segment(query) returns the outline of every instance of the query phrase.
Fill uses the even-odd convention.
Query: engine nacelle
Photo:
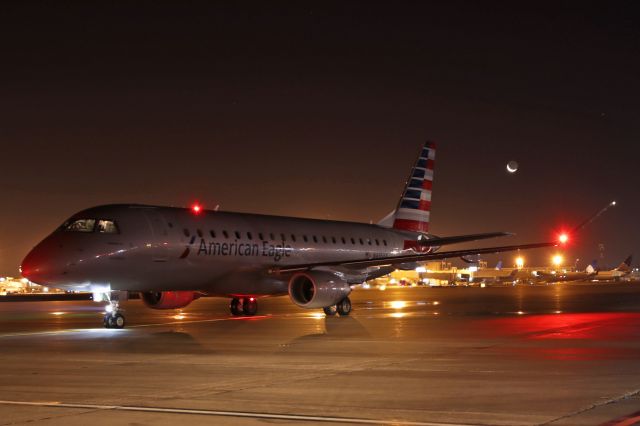
[[[144,292],[140,294],[145,305],[153,309],[174,309],[183,308],[199,297],[199,295],[192,291],[165,291],[161,292]]]
[[[301,272],[293,275],[289,282],[288,292],[291,299],[299,307],[310,309],[330,306],[336,304],[349,295],[351,289],[346,281],[334,274],[322,271],[313,271],[311,272]]]

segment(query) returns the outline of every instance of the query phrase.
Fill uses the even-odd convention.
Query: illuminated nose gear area
[[[97,302],[105,301],[109,303],[105,307],[105,314],[103,318],[103,323],[105,328],[123,329],[125,325],[125,318],[119,306],[119,302],[128,300],[128,292],[124,291],[110,291],[100,292],[94,291],[93,300]]]

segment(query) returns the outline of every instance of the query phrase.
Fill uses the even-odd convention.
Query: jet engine
[[[291,300],[300,307],[308,309],[326,307],[336,304],[349,295],[351,289],[347,282],[335,274],[322,271],[312,271],[310,272],[301,272],[292,276],[289,282],[288,290]]]
[[[144,292],[140,294],[142,299],[146,306],[153,309],[174,309],[183,308],[199,297],[199,294],[192,291],[164,291],[162,292]]]

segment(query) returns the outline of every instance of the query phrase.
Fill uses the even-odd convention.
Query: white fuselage
[[[288,275],[274,272],[279,266],[318,263],[325,261],[371,259],[402,255],[415,252],[407,247],[407,241],[416,241],[417,233],[396,230],[367,224],[211,211],[195,213],[191,209],[134,205],[108,205],[85,210],[78,213],[34,248],[23,261],[21,272],[33,282],[68,290],[93,291],[97,289],[139,291],[192,290],[214,295],[275,295],[287,293]],[[68,224],[79,219],[114,222],[118,232],[78,231],[68,229]],[[356,283],[381,275],[380,268],[351,269],[345,266],[332,268],[334,272],[342,274],[347,282]]]

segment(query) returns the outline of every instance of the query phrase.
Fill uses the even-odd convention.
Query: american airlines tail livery
[[[65,290],[94,292],[94,301],[109,301],[103,324],[108,328],[122,328],[126,322],[118,303],[127,299],[130,292],[138,292],[146,305],[155,309],[175,309],[184,307],[202,295],[229,297],[231,315],[256,315],[258,297],[288,295],[297,306],[309,309],[322,308],[327,315],[348,315],[351,310],[350,294],[352,286],[387,274],[396,269],[413,269],[419,262],[478,254],[553,246],[554,242],[446,251],[438,251],[444,245],[509,235],[504,232],[438,237],[428,233],[435,153],[435,144],[427,141],[417,158],[396,209],[378,225],[205,210],[198,206],[182,208],[141,205],[108,205],[90,208],[74,215],[28,253],[21,266],[22,275],[35,283]]]

